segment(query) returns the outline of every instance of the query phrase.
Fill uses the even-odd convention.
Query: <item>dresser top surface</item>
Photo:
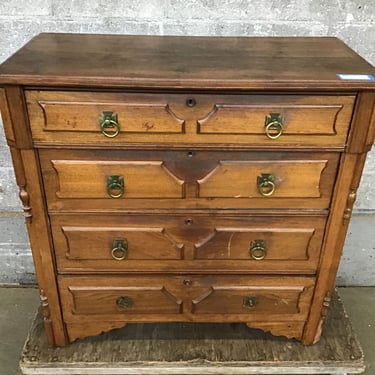
[[[18,84],[32,86],[112,87],[117,88],[192,89],[288,90],[299,89],[322,90],[375,89],[375,80],[342,80],[336,74],[375,75],[374,68],[338,39],[329,37],[192,37],[170,36],[136,36],[80,34],[55,34],[43,33],[34,38],[0,66],[0,84]]]

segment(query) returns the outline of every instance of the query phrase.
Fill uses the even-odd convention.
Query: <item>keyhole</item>
[[[193,221],[192,219],[186,219],[185,222],[186,225],[192,225]]]
[[[189,107],[194,107],[196,104],[196,100],[193,98],[188,98],[186,101],[186,105]]]
[[[188,157],[190,158],[194,156],[194,152],[192,151],[188,151],[187,154]]]

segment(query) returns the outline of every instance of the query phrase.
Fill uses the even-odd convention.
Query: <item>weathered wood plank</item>
[[[40,313],[36,317],[25,345],[20,364],[23,374],[53,375],[92,374],[112,375],[117,374],[328,374],[362,373],[365,369],[363,352],[339,298],[334,294],[331,311],[325,323],[324,333],[320,342],[312,346],[305,346],[297,341],[273,336],[256,329],[250,330],[243,324],[202,324],[196,323],[130,324],[124,328],[105,333],[99,336],[78,341],[68,346],[60,348],[50,347],[47,343]]]

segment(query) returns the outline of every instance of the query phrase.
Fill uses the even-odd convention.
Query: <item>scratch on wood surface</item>
[[[230,258],[231,252],[231,246],[232,240],[235,234],[235,232],[233,232],[230,236],[227,247],[228,257],[229,258]]]

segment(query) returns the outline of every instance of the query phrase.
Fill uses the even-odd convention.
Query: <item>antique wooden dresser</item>
[[[135,322],[238,322],[311,344],[319,340],[327,311],[344,240],[366,155],[373,142],[375,130],[375,69],[336,38],[255,38],[183,37],[40,34],[5,62],[0,68],[1,110],[7,141],[10,147],[29,234],[40,292],[46,332],[50,343],[58,346]]]

